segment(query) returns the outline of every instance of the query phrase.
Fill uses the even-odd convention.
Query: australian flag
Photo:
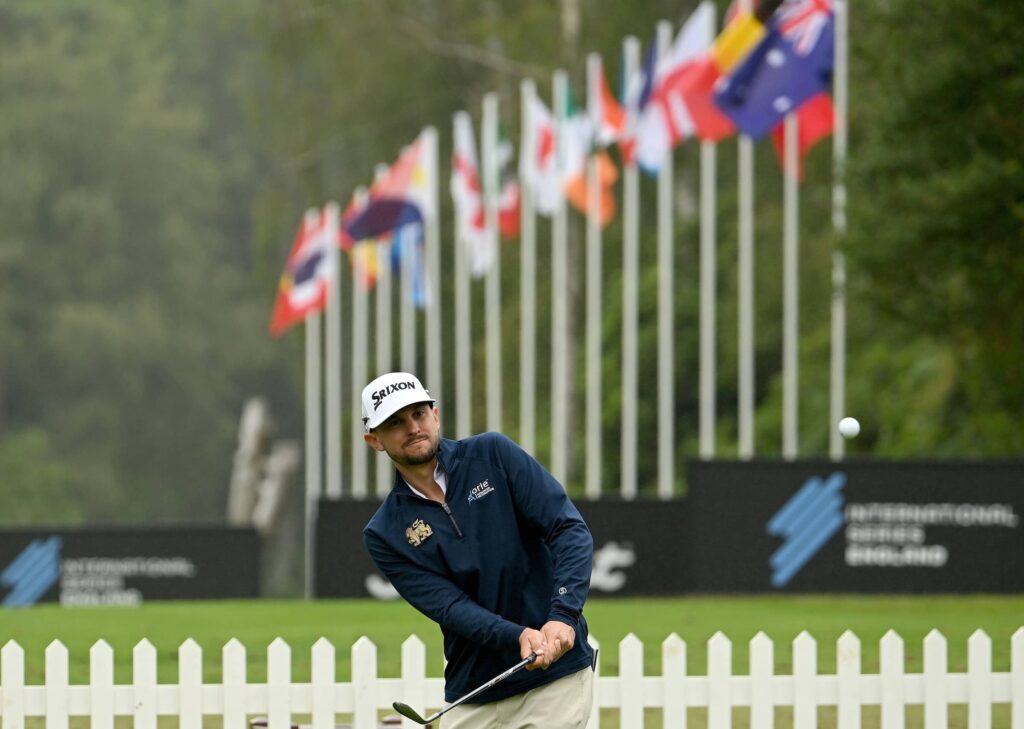
[[[721,111],[730,118],[739,130],[757,140],[772,130],[786,115],[829,88],[834,60],[834,20],[832,0],[786,0],[769,21],[764,39],[731,74],[721,79],[715,91],[715,102]]]

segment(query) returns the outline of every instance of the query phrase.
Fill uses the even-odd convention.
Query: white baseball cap
[[[361,398],[362,418],[364,426],[368,431],[374,429],[396,412],[412,404],[424,402],[434,403],[435,401],[416,376],[403,372],[393,372],[378,377],[372,381],[363,389]]]

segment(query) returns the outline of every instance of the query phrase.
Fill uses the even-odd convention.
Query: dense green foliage
[[[889,452],[927,452],[925,448],[968,455],[1019,455],[1024,449],[1024,435],[1019,426],[1019,411],[1024,399],[1024,296],[1024,128],[1016,117],[1024,99],[1024,79],[1018,62],[1024,37],[1024,6],[1008,1],[982,5],[957,0],[933,5],[910,3],[870,3],[861,10],[868,33],[857,41],[860,86],[855,118],[860,141],[851,160],[852,213],[850,254],[858,266],[854,289],[877,312],[893,316],[898,324],[885,339],[904,342],[904,352],[919,352],[902,370],[928,371],[930,382],[918,383],[922,402],[915,403],[907,376],[896,380],[904,418],[879,424],[890,432],[882,443]],[[885,45],[879,28],[899,28],[900,44]]]
[[[198,19],[171,10],[133,9],[119,3],[4,4],[0,9],[4,37],[0,54],[0,147],[4,173],[0,179],[0,269],[4,281],[0,293],[0,449],[9,463],[20,449],[21,468],[4,469],[0,516],[3,523],[60,522],[75,516],[93,521],[220,519],[238,415],[244,396],[280,378],[281,358],[262,334],[268,296],[252,279],[248,210],[235,208],[246,195],[234,195],[244,176],[231,145],[233,135],[204,103],[202,87],[189,85],[190,59],[172,52],[170,24],[186,37]],[[208,76],[217,59],[206,57],[202,74]],[[230,91],[225,78],[215,93]]]
[[[347,197],[428,123],[441,131],[442,182],[447,179],[451,113],[462,108],[478,113],[483,92],[499,92],[505,133],[517,139],[519,80],[531,75],[548,98],[551,70],[568,68],[575,97],[582,100],[584,53],[600,51],[615,84],[622,37],[632,33],[646,43],[657,20],[682,21],[691,3],[580,1],[579,30],[568,33],[559,3],[486,0],[235,3],[0,0],[0,524],[222,519],[240,406],[249,395],[267,396],[283,436],[301,437],[301,335],[271,341],[265,333],[275,285],[296,221],[304,207]],[[868,0],[852,4],[850,226],[846,241],[836,241],[829,222],[831,162],[827,143],[812,152],[801,204],[801,451],[816,456],[827,450],[830,265],[832,245],[842,244],[850,255],[849,404],[866,428],[851,450],[887,456],[1020,456],[1024,443],[1018,423],[1024,388],[1019,372],[1024,353],[1024,170],[1024,151],[1021,5]],[[769,146],[757,151],[757,445],[759,453],[777,454],[781,437],[781,180]],[[697,451],[697,153],[690,144],[676,155],[676,409],[679,461]],[[719,147],[719,450],[735,452],[735,144]],[[642,453],[652,447],[656,426],[654,184],[644,179],[640,355]],[[606,327],[604,346],[606,483],[618,483],[620,220],[605,233]],[[573,218],[571,297],[577,356],[582,362],[582,224]],[[504,360],[516,361],[518,306],[511,294],[504,312]],[[517,250],[506,245],[503,291],[518,291]],[[513,437],[517,372],[509,367],[505,400]],[[546,428],[548,372],[541,367],[538,424]],[[551,298],[547,266],[542,264],[538,289],[542,312]],[[653,485],[654,457],[641,457],[641,484]],[[476,424],[483,425],[483,377],[476,377]],[[541,327],[539,361],[545,362],[550,339]],[[450,230],[442,230],[446,263],[450,263]],[[454,392],[454,373],[447,367],[444,391]]]

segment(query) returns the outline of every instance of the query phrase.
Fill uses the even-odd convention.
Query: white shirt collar
[[[442,493],[446,495],[447,478],[445,473],[439,461],[438,461],[435,467],[434,476],[434,480],[441,489]],[[411,491],[422,498],[427,499],[429,498],[406,481],[403,476],[403,480]]]

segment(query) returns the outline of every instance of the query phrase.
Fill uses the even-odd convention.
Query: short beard
[[[422,465],[429,462],[434,459],[438,451],[438,447],[434,447],[432,450],[420,456],[410,457],[404,459],[405,465],[410,466]]]
[[[439,450],[439,446],[440,436],[431,443],[431,448],[426,452],[421,455],[411,457],[398,455],[389,452],[389,455],[396,464],[404,466],[416,466],[428,463],[435,458]]]

